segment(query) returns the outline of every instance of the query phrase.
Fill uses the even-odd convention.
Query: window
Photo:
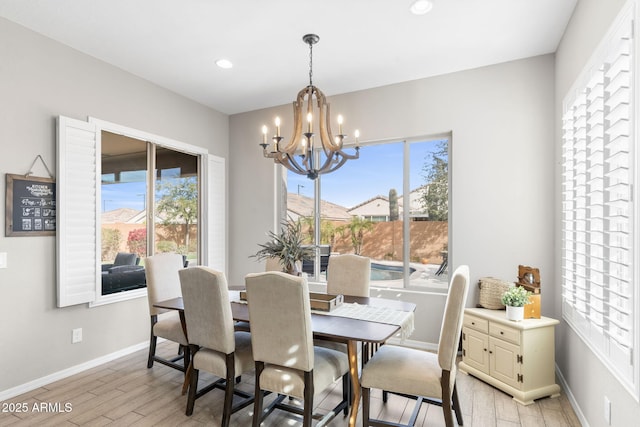
[[[633,66],[635,53],[631,15],[627,14],[614,28],[566,99],[563,108],[562,185],[562,288],[563,316],[568,323],[624,384],[638,396],[637,318],[638,314],[638,294],[633,290],[638,277],[635,250],[637,246],[635,177],[634,98],[636,89]]]
[[[371,285],[433,291],[440,292],[446,290],[448,283],[447,263],[448,259],[449,178],[448,174],[449,138],[421,139],[373,144],[361,147],[359,159],[349,161],[335,172],[320,176],[315,182],[289,171],[287,173],[287,214],[290,220],[302,221],[308,234],[308,245],[320,245],[315,260],[303,262],[303,271],[316,281],[326,281],[326,260],[330,253],[355,253],[372,258]],[[319,219],[320,231],[315,233],[316,215]],[[320,200],[318,213],[315,200]]]
[[[181,253],[187,262],[198,264],[198,205],[199,195],[198,156],[163,147],[157,144],[103,131],[101,135],[101,268],[101,295],[107,295],[146,287],[144,268],[144,258],[148,255],[165,252]],[[122,253],[130,254],[129,265],[114,265],[114,260],[122,259]]]
[[[192,263],[206,265],[222,271],[226,271],[225,159],[210,155],[204,149],[125,127],[95,119],[85,122],[59,116],[58,122],[57,171],[57,258],[58,307],[90,302],[98,305],[147,295],[141,281],[134,282],[131,287],[117,292],[104,292],[101,267],[105,245],[114,253],[134,247],[139,255],[165,251],[183,252]],[[133,224],[134,236],[127,234],[125,246],[115,246],[113,237],[103,233],[103,226],[109,222],[102,212],[132,208],[139,213],[124,221]],[[124,139],[122,144],[116,143],[117,139]],[[175,209],[180,199],[180,209]],[[117,186],[125,186],[115,192]],[[193,203],[194,194],[198,201]]]

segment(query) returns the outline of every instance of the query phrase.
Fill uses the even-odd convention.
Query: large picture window
[[[372,258],[371,285],[441,292],[446,290],[448,283],[449,240],[448,236],[449,202],[449,138],[426,138],[422,139],[370,144],[362,147],[359,159],[350,161],[334,172],[321,176],[315,181],[289,171],[287,175],[287,215],[289,221],[301,221],[307,233],[307,244],[319,247],[315,260],[304,261],[303,270],[313,281],[326,282],[327,259],[332,254],[354,253]],[[320,220],[320,233],[315,233],[316,215]]]
[[[636,249],[638,239],[635,214],[637,197],[635,168],[636,164],[634,102],[636,87],[634,72],[635,52],[631,13],[627,13],[615,26],[565,101],[563,114],[562,175],[562,285],[563,317],[578,334],[626,386],[638,396],[638,330],[638,305]]]

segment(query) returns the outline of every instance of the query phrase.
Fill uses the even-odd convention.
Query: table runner
[[[329,312],[317,310],[312,310],[313,313],[357,319],[400,326],[401,331],[397,334],[403,341],[413,333],[414,329],[414,313],[383,307],[378,307],[355,303],[344,303]]]

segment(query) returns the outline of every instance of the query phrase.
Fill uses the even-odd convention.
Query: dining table
[[[358,308],[376,311],[376,317],[358,315],[352,316],[342,310],[340,314],[330,311],[323,312],[312,310],[311,316],[314,338],[344,343],[346,344],[349,367],[349,373],[353,387],[353,393],[349,417],[349,427],[355,426],[361,395],[361,390],[359,376],[357,343],[361,342],[376,346],[381,345],[394,336],[402,334],[403,338],[412,332],[413,324],[413,314],[416,304],[396,300],[373,297],[359,297],[343,295],[343,301],[344,305],[354,309],[354,312],[359,312]],[[230,297],[233,319],[238,322],[246,322],[250,325],[248,305],[240,296],[240,291],[230,290]],[[184,314],[184,306],[182,296],[155,303],[154,307],[179,311],[184,330],[187,332]],[[387,323],[386,316],[380,316],[380,313],[400,314],[404,318],[411,321],[400,324],[399,322]],[[187,376],[183,388],[183,394],[188,384]]]

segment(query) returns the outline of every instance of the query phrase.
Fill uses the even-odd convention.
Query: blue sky
[[[388,196],[389,190],[394,187],[400,196],[403,192],[402,176],[403,148],[402,142],[360,147],[360,159],[347,161],[341,168],[332,173],[321,176],[322,188],[322,199],[350,208],[377,195]],[[117,185],[102,185],[102,212],[120,208],[129,208],[140,210],[144,209],[145,185],[144,177],[130,177],[140,181]],[[415,142],[410,144],[410,188],[414,189],[425,183],[422,171],[425,159],[431,159],[431,153],[437,148],[438,141]],[[314,182],[305,176],[288,172],[288,182],[289,192],[297,193],[313,198]]]
[[[347,161],[342,167],[333,173],[321,176],[322,199],[347,207],[352,207],[377,195],[388,196],[390,188],[395,188],[399,196],[403,193],[403,174],[402,170],[403,156],[403,143],[392,143],[388,144],[360,147],[360,159]],[[431,153],[436,150],[438,141],[410,143],[410,188],[414,189],[425,183],[422,170],[426,158],[431,159]],[[302,175],[288,172],[288,182],[289,192],[298,193],[298,184],[300,194],[313,198],[314,185],[313,181]]]

